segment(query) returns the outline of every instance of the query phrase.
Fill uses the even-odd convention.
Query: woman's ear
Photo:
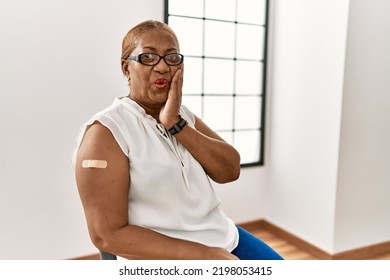
[[[122,71],[126,77],[128,77],[130,73],[129,72],[128,68],[128,64],[127,60],[122,59],[121,63],[122,69]]]

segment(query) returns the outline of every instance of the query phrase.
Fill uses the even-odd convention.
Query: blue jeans
[[[266,244],[262,241],[250,233],[240,227],[237,226],[239,235],[239,242],[237,246],[231,253],[235,255],[242,260],[284,260],[279,254]]]

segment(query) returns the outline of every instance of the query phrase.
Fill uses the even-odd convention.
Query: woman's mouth
[[[168,80],[164,79],[158,79],[154,82],[154,86],[158,89],[163,89],[167,88],[169,84],[168,85]]]

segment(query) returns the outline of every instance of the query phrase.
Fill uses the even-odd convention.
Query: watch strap
[[[180,120],[171,128],[168,130],[171,135],[177,134],[179,132],[187,125],[187,121],[185,119],[180,116],[179,115]]]

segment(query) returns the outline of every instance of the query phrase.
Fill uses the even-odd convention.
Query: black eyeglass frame
[[[154,66],[156,65],[163,59],[167,65],[172,66],[177,66],[183,63],[184,61],[184,55],[183,55],[179,53],[172,53],[161,56],[157,54],[153,53],[142,53],[134,56],[130,56],[126,59],[128,60],[132,60],[147,66]],[[144,55],[154,55],[159,57],[159,60],[152,64],[146,64],[142,62],[141,57]],[[180,62],[176,64],[173,64],[167,61],[165,58],[171,55],[179,55],[180,59]]]

